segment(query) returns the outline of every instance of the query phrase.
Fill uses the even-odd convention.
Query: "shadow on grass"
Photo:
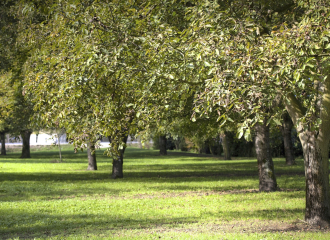
[[[163,172],[134,172],[124,173],[124,179],[111,179],[110,166],[109,167],[109,173],[100,172],[92,171],[74,171],[76,172],[69,171],[66,173],[42,172],[43,173],[9,173],[3,172],[0,176],[0,182],[7,181],[51,181],[68,182],[96,180],[108,180],[114,182],[122,181],[129,182],[148,182],[152,181],[173,182],[181,182],[185,181],[189,182],[198,181],[208,181],[208,177],[213,179],[210,181],[214,181],[214,178],[228,178],[228,180],[232,180],[242,178],[246,179],[249,177],[257,177],[257,173],[246,174],[238,175],[239,174],[232,175],[227,173],[217,172],[212,172],[202,173],[193,172],[189,173],[181,171]]]
[[[142,230],[147,229],[149,230],[162,228],[165,229],[180,227],[184,224],[190,224],[197,223],[202,219],[238,220],[241,219],[246,221],[246,228],[250,227],[250,223],[247,219],[274,220],[286,219],[288,214],[297,215],[303,215],[303,209],[297,208],[288,210],[281,209],[269,210],[224,211],[212,212],[208,211],[196,213],[188,212],[185,217],[178,217],[172,216],[163,212],[154,212],[147,216],[141,212],[136,212],[129,215],[124,213],[115,213],[104,211],[98,214],[90,214],[87,210],[86,214],[74,214],[74,208],[72,214],[52,214],[13,210],[9,209],[0,211],[0,215],[2,216],[0,230],[0,235],[5,238],[15,237],[24,238],[42,238],[53,237],[58,235],[63,236],[71,234],[82,234],[87,233],[96,236],[107,231],[134,230]]]
[[[210,164],[203,169],[197,164],[188,164],[186,167],[172,164],[173,165],[166,165],[158,166],[157,168],[153,167],[149,170],[144,166],[135,166],[124,172],[124,179],[117,179],[111,181],[126,181],[143,182],[156,181],[153,179],[163,179],[163,181],[179,182],[186,181],[209,181],[206,179],[211,178],[213,182],[215,178],[226,178],[229,180],[233,180],[242,178],[246,179],[259,177],[257,170],[247,170],[241,167],[235,169],[235,167],[228,168],[224,168],[218,165]],[[68,169],[65,173],[63,169],[60,173],[56,172],[23,172],[19,173],[15,172],[2,172],[0,175],[0,182],[5,181],[71,181],[94,180],[109,180],[111,177],[111,165],[103,165],[99,167],[100,171],[88,171],[84,169],[76,170]],[[303,176],[305,172],[299,171],[285,171],[277,173],[277,177],[286,176]]]
[[[45,163],[50,163],[55,159],[59,159],[59,153],[54,151],[41,151],[39,152],[31,153],[32,158],[20,158],[21,155],[16,153],[10,153],[4,156],[0,154],[0,163],[38,163],[36,164]],[[62,151],[62,158],[64,159],[63,163],[86,163],[87,161],[87,151],[75,153],[73,151],[65,150],[67,151]],[[105,156],[101,156],[103,155],[103,151],[99,150],[97,152],[97,156],[99,156],[98,162],[99,161],[100,162],[109,160],[110,159]]]
[[[194,153],[184,153],[184,154],[181,154],[180,152],[171,152],[167,156],[161,156],[159,155],[159,151],[156,151],[156,150],[148,150],[148,149],[129,148],[125,151],[125,159],[131,160],[131,159],[155,159],[155,157],[157,157],[157,159],[177,159],[178,157],[186,157],[184,159],[181,159],[182,161],[191,161],[191,160],[195,160],[195,161],[218,161],[222,159],[218,159],[216,157],[214,157],[212,155],[208,155],[208,154],[194,154]],[[6,156],[2,156],[0,155],[0,161],[4,161],[5,159],[18,159],[15,162],[30,162],[33,163],[32,159],[48,159],[52,157],[59,157],[58,150],[55,149],[51,149],[51,150],[41,150],[41,151],[31,152],[32,159],[20,159],[20,156],[21,154],[17,152],[10,152]],[[76,154],[73,150],[63,150],[62,153],[64,155],[64,157],[69,155],[70,156],[70,159],[87,158],[86,154],[86,149],[83,152],[79,150]],[[97,157],[98,157],[102,159],[111,159],[110,158],[104,155],[105,149],[99,149],[99,150],[97,150]]]
[[[208,195],[239,194],[256,194],[258,186],[258,177],[239,177],[232,179],[225,177],[191,178],[160,178],[148,179],[144,178],[126,179],[118,179],[114,181],[108,177],[101,179],[91,175],[89,179],[85,181],[80,179],[71,180],[73,179],[66,175],[67,181],[64,180],[63,176],[56,178],[51,175],[45,175],[40,182],[32,182],[28,184],[24,181],[20,182],[19,181],[11,183],[10,182],[4,183],[0,189],[0,201],[8,201],[12,202],[26,200],[42,199],[46,200],[53,199],[62,199],[86,196],[93,198],[97,198],[105,194],[109,198],[116,198],[121,199],[126,194],[130,194],[130,198],[134,199],[139,192],[146,192],[144,195],[151,198],[160,196],[159,193],[168,197],[172,197],[178,194],[190,194],[194,195],[197,192]],[[292,192],[285,198],[299,198],[304,195],[303,188],[299,189],[284,189],[275,193]],[[66,185],[75,182],[72,186],[66,187]],[[112,187],[114,183],[116,184],[116,187]],[[210,182],[209,185],[204,183]],[[89,180],[93,180],[92,184]],[[148,184],[147,188],[144,184]],[[134,187],[126,187],[130,185]],[[305,184],[302,181],[301,185]]]
[[[57,150],[50,150],[48,151],[43,151],[31,152],[32,158],[20,159],[21,153],[11,152],[4,156],[0,154],[0,163],[50,163],[54,159],[59,159],[59,154]],[[138,159],[145,159],[145,160],[158,158],[161,160],[166,159],[177,158],[177,156],[159,156],[157,151],[148,150],[142,149],[132,148],[127,150],[124,158],[126,162],[134,162]],[[87,162],[87,154],[86,150],[80,152],[80,150],[76,153],[72,150],[63,150],[62,154],[64,162],[75,163],[83,163]],[[97,157],[97,162],[110,162],[113,160],[104,154],[106,149],[100,149],[96,151]]]

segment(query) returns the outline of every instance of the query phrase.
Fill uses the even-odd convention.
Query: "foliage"
[[[281,110],[274,110],[281,98],[285,98],[289,93],[293,93],[307,110],[302,121],[314,123],[312,115],[315,111],[316,91],[313,85],[314,81],[326,76],[320,72],[321,64],[328,61],[327,47],[329,34],[327,19],[327,1],[314,1],[317,7],[304,5],[304,1],[264,1],[238,1],[234,3],[229,1],[209,1],[192,9],[188,17],[191,21],[190,27],[187,31],[188,36],[192,38],[189,48],[192,53],[194,52],[199,66],[208,65],[208,76],[205,80],[206,84],[205,88],[197,102],[197,111],[201,109],[208,112],[218,109],[219,115],[218,120],[223,123],[231,119],[233,112],[240,115],[243,121],[239,127],[240,132],[249,138],[251,127],[266,115],[275,126],[279,124]]]
[[[72,137],[80,141],[100,134],[112,137],[111,154],[125,148],[123,141],[130,129],[134,131],[142,129],[147,133],[154,128],[166,134],[179,120],[185,121],[192,112],[191,120],[202,123],[201,131],[191,132],[192,137],[201,142],[200,134],[211,136],[220,130],[215,120],[220,121],[220,127],[236,126],[239,138],[243,136],[248,140],[252,139],[252,127],[265,119],[272,126],[281,125],[280,120],[285,106],[297,128],[303,146],[307,146],[313,138],[314,148],[303,148],[307,157],[312,149],[323,154],[310,159],[306,158],[307,188],[313,191],[305,195],[322,202],[315,204],[307,199],[306,203],[317,208],[306,212],[306,219],[311,212],[310,221],[326,220],[330,217],[322,209],[329,209],[329,189],[327,167],[329,162],[325,159],[330,139],[330,127],[328,113],[330,106],[330,82],[328,78],[330,49],[329,0],[315,0],[308,2],[301,0],[291,0],[189,1],[106,1],[72,0],[68,1],[55,1],[51,8],[43,8],[33,2],[26,1],[23,9],[29,17],[33,12],[46,17],[41,20],[32,21],[31,28],[26,32],[25,41],[32,50],[27,62],[27,54],[22,54],[25,67],[25,90],[32,104],[41,123],[50,126],[64,127]],[[320,190],[313,192],[319,186]]]
[[[13,126],[11,125],[12,119],[12,114],[14,103],[15,105],[14,90],[8,84],[8,79],[10,79],[10,73],[4,73],[0,75],[0,90],[1,88],[0,97],[0,131],[7,131]]]
[[[77,142],[85,141],[86,136],[95,140],[99,134],[112,137],[111,147],[115,151],[122,146],[122,137],[130,131],[135,131],[137,124],[134,119],[139,116],[136,100],[142,97],[143,84],[139,80],[144,76],[145,64],[139,51],[143,40],[139,32],[141,27],[138,11],[145,11],[143,4],[119,1],[105,2],[75,1],[68,2],[58,2],[50,10],[49,17],[45,23],[29,33],[31,37],[29,43],[31,45],[39,45],[26,65],[26,69],[35,66],[32,71],[28,70],[28,75],[25,87],[35,105],[40,121],[48,127],[57,125],[66,129],[70,138]]]
[[[20,134],[21,131],[28,130],[35,128],[31,123],[30,118],[33,113],[33,104],[25,97],[25,93],[23,89],[23,78],[24,80],[23,66],[29,56],[29,52],[31,49],[27,44],[24,35],[25,29],[32,23],[40,23],[42,16],[33,11],[33,14],[23,17],[17,13],[21,11],[20,5],[20,1],[13,1],[8,0],[0,2],[0,32],[0,55],[2,60],[0,68],[1,86],[1,96],[4,96],[6,101],[5,108],[1,108],[1,122],[5,124],[0,127],[7,132],[9,131],[16,136]]]

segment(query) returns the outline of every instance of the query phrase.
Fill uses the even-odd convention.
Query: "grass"
[[[214,157],[170,152],[168,156],[159,156],[157,151],[134,148],[128,148],[124,160],[124,179],[110,179],[111,160],[103,155],[101,149],[97,153],[98,171],[86,171],[87,165],[86,151],[74,154],[70,145],[63,149],[64,163],[55,163],[58,158],[58,152],[52,147],[33,149],[32,159],[19,159],[19,152],[11,152],[6,156],[0,156],[0,239],[165,239],[325,239],[330,237],[329,230],[306,225],[302,220],[304,215],[304,175],[302,159],[297,159],[297,166],[286,166],[284,159],[274,159],[280,191],[272,193],[259,193],[256,159],[237,159],[230,161],[224,161]]]

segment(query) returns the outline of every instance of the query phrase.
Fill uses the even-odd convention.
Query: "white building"
[[[58,139],[56,134],[51,134],[40,132],[38,133],[32,133],[30,137],[30,146],[35,145],[33,146],[40,145],[49,145],[58,144]],[[12,137],[8,134],[6,136],[6,145],[22,145],[22,141],[21,137],[16,138]],[[100,143],[101,147],[108,147],[109,145],[109,141],[107,137],[103,137]],[[63,134],[60,138],[60,144],[69,144],[66,138],[66,134]],[[129,135],[127,142],[128,143],[140,143],[140,141],[135,139],[131,139]]]

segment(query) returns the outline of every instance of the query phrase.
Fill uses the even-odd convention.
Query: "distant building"
[[[58,144],[58,139],[56,135],[57,134],[51,134],[40,132],[38,133],[32,133],[30,137],[30,145],[51,145]],[[6,144],[13,145],[22,145],[22,141],[21,137],[13,137],[8,134],[6,136]],[[109,145],[109,141],[107,137],[103,137],[100,141],[100,145],[103,147],[108,147]],[[129,136],[127,140],[128,145],[129,144],[141,144],[141,143],[140,139],[133,139]],[[70,144],[67,140],[66,134],[63,134],[60,138],[60,144]]]

